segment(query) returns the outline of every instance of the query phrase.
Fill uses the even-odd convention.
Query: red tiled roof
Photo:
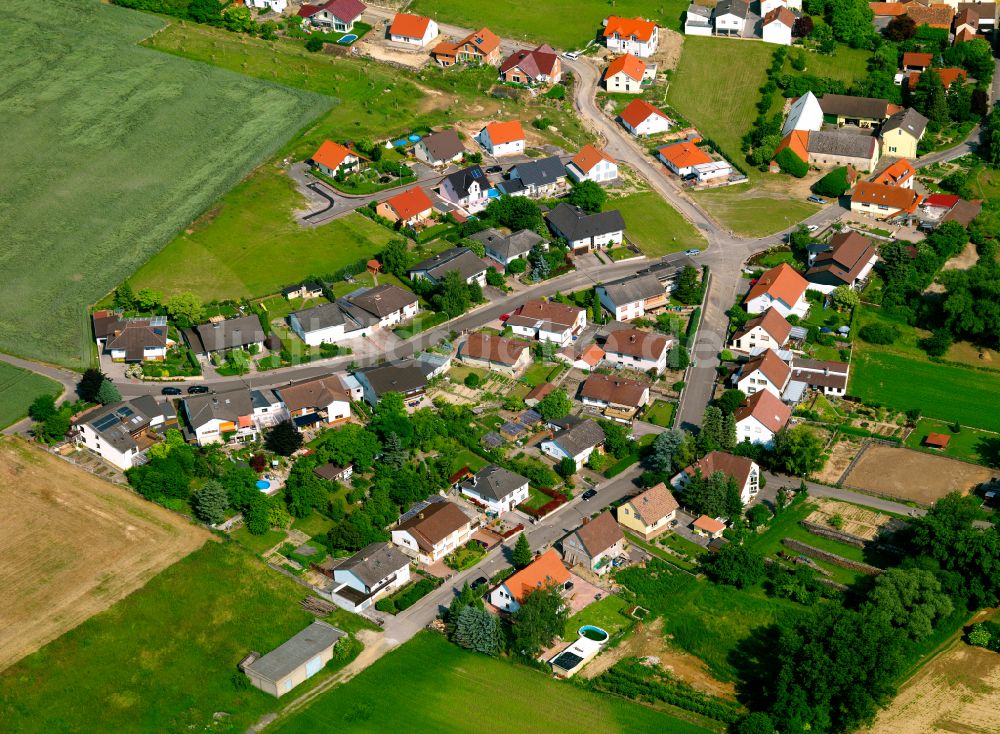
[[[946,448],[950,442],[950,436],[939,433],[929,433],[924,440],[925,445],[935,448]]]
[[[657,152],[663,159],[669,162],[679,169],[711,162],[711,158],[700,148],[690,141],[683,141],[685,142],[676,143],[660,148]]]
[[[769,349],[747,362],[741,373],[742,376],[747,376],[758,370],[773,384],[780,390],[784,387],[788,380],[791,372],[789,365],[782,360],[773,349]]]
[[[725,524],[706,515],[702,515],[693,522],[693,526],[710,534],[717,534],[725,529]]]
[[[336,170],[349,154],[364,160],[369,160],[357,152],[333,141],[325,140],[314,154],[312,160],[332,170]]]
[[[777,309],[772,307],[768,309],[765,313],[746,322],[743,328],[736,332],[733,338],[738,339],[745,335],[758,326],[771,336],[779,346],[784,344],[790,335],[791,325]]]
[[[904,4],[897,2],[868,2],[875,16],[897,16],[905,14],[906,10]]]
[[[928,207],[946,208],[950,209],[958,203],[960,197],[956,195],[942,194],[933,194],[926,197],[923,202],[923,206]]]
[[[524,49],[516,51],[506,58],[498,69],[502,75],[514,67],[519,67],[522,71],[533,79],[543,76],[552,76],[558,61],[558,55],[548,44],[543,44],[532,50]]]
[[[525,139],[523,129],[519,120],[514,120],[503,122],[491,122],[485,126],[492,144],[497,145]]]
[[[645,64],[639,58],[627,53],[612,61],[607,68],[603,77],[604,81],[608,80],[619,73],[624,73],[631,78],[637,81],[641,82],[645,72]]]
[[[427,17],[404,13],[397,13],[394,18],[390,30],[390,35],[400,36],[410,38],[423,38],[428,29],[431,20]]]
[[[753,417],[774,434],[786,425],[791,414],[791,409],[769,391],[761,390],[749,397],[734,413],[737,424],[749,417]]]
[[[907,52],[903,54],[902,65],[904,68],[910,66],[917,66],[925,68],[931,66],[933,59],[933,54],[929,53],[911,52]]]
[[[470,335],[461,350],[463,356],[509,366],[516,364],[526,350],[531,347],[527,341],[506,338],[479,332]]]
[[[872,183],[888,186],[900,186],[915,175],[915,170],[911,164],[905,159],[900,159],[892,164],[882,172],[872,179]]]
[[[815,277],[828,273],[844,283],[852,285],[875,255],[876,251],[870,240],[855,230],[836,234],[830,240],[831,250],[818,255],[812,268],[807,271],[807,277],[815,281]]]
[[[781,23],[789,28],[793,27],[796,19],[795,15],[786,7],[782,5],[773,9],[764,16],[763,21],[763,26],[766,26],[776,21]]]
[[[541,321],[565,327],[573,326],[583,309],[579,307],[567,305],[554,301],[546,301],[539,299],[533,299],[522,304],[515,312],[515,316],[534,321]],[[517,323],[522,324],[521,319]]]
[[[945,4],[934,4],[928,7],[923,6],[916,2],[910,2],[906,7],[906,14],[918,25],[927,25],[934,28],[950,29],[954,12],[952,8]]]
[[[390,198],[386,202],[396,213],[402,219],[407,220],[433,207],[433,203],[426,193],[418,186],[416,186]]]
[[[639,41],[650,41],[656,28],[656,23],[640,18],[625,18],[618,16],[609,16],[606,20],[606,26],[603,34],[605,38],[616,35],[620,38],[629,38],[634,36]]]
[[[852,198],[852,203],[856,202],[864,204],[884,205],[892,209],[905,212],[912,212],[921,200],[921,196],[911,189],[883,185],[867,182],[859,182],[856,186]]]
[[[548,585],[563,586],[570,578],[570,573],[563,564],[559,555],[555,549],[549,549],[526,567],[509,577],[504,583],[511,595],[519,602],[523,601],[527,593]]]
[[[649,388],[649,384],[615,376],[600,374],[591,374],[584,382],[581,388],[581,396],[606,403],[628,406],[635,408],[640,406],[644,395]]]
[[[748,302],[764,294],[769,294],[774,298],[779,299],[790,307],[794,306],[803,295],[807,287],[807,282],[799,273],[786,263],[782,264],[765,272],[751,289],[743,302]]]
[[[793,130],[786,135],[775,149],[774,157],[783,150],[787,148],[804,162],[808,160],[808,145],[809,131],[805,130]]]
[[[932,71],[936,73],[941,80],[943,86],[947,89],[957,80],[965,81],[967,78],[967,73],[964,69],[953,67],[945,67],[943,68],[934,68],[925,70],[922,72],[910,72],[907,76],[907,83],[910,88],[914,88],[922,75]]]
[[[735,479],[740,489],[745,485],[753,468],[753,461],[749,458],[737,456],[730,453],[719,451],[712,451],[685,469],[684,472],[690,476],[695,476],[696,472],[700,471],[702,476],[707,478],[716,472],[720,472]]]
[[[588,173],[601,161],[605,160],[612,163],[616,161],[602,150],[591,144],[586,144],[571,161],[581,172]]]
[[[628,328],[612,332],[607,338],[604,349],[607,353],[622,354],[645,359],[659,359],[669,344],[667,337],[633,328]]]
[[[635,99],[624,109],[620,115],[621,119],[628,123],[631,127],[635,128],[645,120],[653,115],[658,115],[666,119],[669,119],[664,113],[643,99]]]

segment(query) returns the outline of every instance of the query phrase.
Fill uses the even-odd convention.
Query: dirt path
[[[0,671],[123,598],[162,570],[200,547],[211,535],[181,517],[86,472],[18,438],[0,438],[0,585],[3,589],[3,602],[0,606]]]

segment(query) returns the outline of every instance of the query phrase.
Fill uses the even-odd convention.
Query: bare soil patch
[[[874,725],[867,730],[868,734],[975,734],[1000,732],[1000,655],[982,648],[968,646],[959,639],[955,641],[952,647],[931,661],[905,684],[889,708],[879,713]]]
[[[928,505],[952,491],[959,491],[965,494],[974,487],[992,476],[991,470],[956,460],[911,450],[884,446],[870,446],[843,483],[847,486],[900,498]]]
[[[619,645],[604,651],[581,671],[578,675],[591,679],[596,677],[626,657],[653,657],[658,658],[662,666],[679,678],[697,689],[709,694],[735,700],[735,688],[732,684],[719,681],[711,675],[703,661],[691,654],[673,648],[662,633],[662,619],[655,619],[651,624],[638,623],[632,633]]]
[[[175,514],[88,473],[18,438],[0,439],[0,586],[5,592],[0,611],[0,671],[129,594],[163,569],[200,547],[211,535]]]
[[[659,28],[659,41],[656,53],[651,57],[651,61],[657,63],[657,73],[670,69],[676,69],[682,51],[684,38],[682,34],[664,27]]]
[[[894,518],[886,514],[878,512],[840,501],[827,499],[823,499],[818,502],[817,509],[808,515],[805,521],[824,526],[829,526],[829,519],[838,515],[843,519],[843,524],[839,531],[868,541],[875,539],[881,529],[893,522]]]
[[[840,440],[832,447],[831,454],[822,471],[815,475],[815,480],[825,484],[836,484],[860,450],[860,444],[853,441]]]
[[[942,270],[948,270],[957,269],[962,270],[966,270],[974,266],[978,261],[978,253],[975,245],[970,242],[966,246],[962,252],[950,259],[943,265]]]

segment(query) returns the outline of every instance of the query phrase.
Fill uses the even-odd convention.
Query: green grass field
[[[802,73],[825,78],[837,79],[849,84],[866,77],[868,73],[867,68],[867,62],[871,55],[869,51],[862,49],[854,49],[842,44],[838,44],[834,53],[827,55],[816,52],[799,49],[790,52],[783,68],[783,72],[794,74]],[[792,53],[802,53],[806,60],[806,69],[802,72],[796,72],[791,65],[791,57]]]
[[[663,427],[668,428],[673,425],[673,416],[677,405],[661,400],[655,400],[642,417],[641,419],[652,424]]]
[[[41,395],[46,394],[58,395],[62,389],[60,384],[42,375],[0,361],[0,429],[7,427],[25,417],[32,402]]]
[[[653,0],[618,0],[613,6],[603,0],[555,0],[545,3],[537,3],[530,0],[510,0],[504,3],[492,3],[481,0],[466,3],[459,0],[415,0],[409,7],[409,11],[429,15],[439,21],[470,28],[479,28],[485,25],[502,36],[526,40],[543,41],[565,50],[582,48],[588,41],[596,38],[604,18],[611,14],[629,17],[640,16],[655,20],[662,25],[676,31],[681,29],[683,16],[688,4],[682,0],[666,0],[660,3]]]
[[[949,422],[922,418],[904,442],[907,447],[973,462],[990,464],[995,462],[1000,452],[1000,438],[997,434],[965,427],[958,433],[953,433]],[[924,439],[931,432],[944,434],[950,437],[949,445],[944,450],[928,449],[923,446]]]
[[[298,606],[306,591],[287,578],[271,571],[235,544],[211,542],[156,576],[139,590],[0,674],[0,706],[4,711],[4,730],[22,732],[167,732],[194,731],[241,732],[278,704],[273,698],[253,688],[238,690],[233,683],[237,664],[250,650],[269,651],[306,626],[313,617]],[[214,712],[227,712],[225,719],[213,720]]]
[[[635,619],[627,614],[631,606],[618,596],[610,595],[592,603],[579,612],[569,618],[566,625],[566,634],[568,640],[584,625],[592,625],[600,627],[612,635],[635,622]]]
[[[695,193],[695,199],[725,225],[738,234],[753,237],[765,236],[790,227],[818,211],[819,207],[804,200],[792,199],[750,189],[750,184],[742,184],[735,186]]]
[[[0,155],[6,172],[0,187],[4,228],[4,287],[0,293],[0,349],[75,367],[90,365],[91,347],[85,311],[160,248],[210,204],[330,104],[328,99],[152,52],[136,44],[164,24],[159,18],[90,0],[56,0],[42,4],[21,1],[8,4],[0,22],[5,51],[0,57],[0,126]]]
[[[322,694],[309,707],[296,712],[275,726],[275,734],[296,734],[335,730],[355,734],[366,732],[450,732],[468,734],[507,731],[529,734],[575,734],[583,730],[606,733],[621,732],[677,734],[697,734],[708,730],[619,698],[592,693],[566,683],[562,683],[531,669],[463,650],[434,633],[423,632],[346,683]]]
[[[768,44],[737,42],[723,38],[686,37],[680,62],[671,80],[667,101],[695,126],[705,136],[714,140],[728,159],[742,164],[741,140],[757,115],[755,106],[760,98],[759,89],[765,81],[766,71],[771,62],[774,47]],[[720,74],[719,69],[725,69],[726,73]]]
[[[605,209],[619,209],[626,223],[626,235],[640,247],[647,256],[656,257],[693,248],[704,249],[707,245],[706,240],[694,226],[685,219],[658,194],[651,192],[643,192],[608,200]]]
[[[859,340],[852,365],[849,394],[899,410],[918,408],[929,417],[1000,432],[1000,413],[996,409],[997,395],[1000,395],[1000,374],[944,364],[940,364],[903,355],[879,351],[870,348]]]

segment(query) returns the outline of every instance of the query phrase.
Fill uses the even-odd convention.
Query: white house
[[[747,353],[754,353],[758,349],[779,349],[787,343],[791,332],[791,325],[776,308],[770,308],[765,313],[746,322],[743,327],[737,330],[731,339],[730,344],[731,349]]]
[[[351,403],[353,399],[360,399],[360,389],[353,392],[340,375],[331,374],[325,376],[292,382],[283,387],[275,387],[274,391],[280,399],[292,420],[299,426],[311,425],[320,422],[330,424],[346,421],[351,415]]]
[[[762,37],[764,42],[789,46],[792,42],[792,31],[796,18],[794,14],[786,6],[780,5],[764,15],[762,22]]]
[[[394,18],[389,30],[389,37],[391,41],[423,48],[439,35],[438,24],[430,18],[406,13],[397,13]]]
[[[636,98],[619,114],[619,119],[624,127],[634,136],[646,136],[659,134],[668,131],[672,125],[672,121],[661,111],[645,100]]]
[[[850,230],[845,232],[839,232],[830,239],[828,250],[816,253],[811,259],[810,267],[805,276],[809,284],[807,288],[829,294],[839,286],[856,287],[867,279],[878,259],[877,251],[870,240],[858,232]]]
[[[809,312],[809,305],[805,295],[809,283],[787,263],[782,264],[763,273],[744,299],[744,306],[749,314],[761,314],[773,307],[785,318],[793,314],[802,318]]]
[[[455,247],[437,254],[410,267],[408,273],[410,278],[426,279],[436,284],[442,280],[448,272],[455,271],[463,281],[470,284],[475,281],[482,287],[486,287],[486,273],[488,265],[467,247]]]
[[[352,31],[355,23],[360,20],[367,7],[359,0],[332,0],[322,5],[303,4],[297,14],[311,25],[320,28],[330,28],[335,31],[344,33]]]
[[[486,125],[477,135],[477,141],[492,155],[496,157],[523,154],[525,150],[526,139],[519,119],[503,122],[492,122]]]
[[[471,214],[484,210],[489,200],[490,184],[480,165],[475,165],[450,174],[441,181],[439,192],[442,198],[464,209]]]
[[[130,400],[99,407],[87,412],[74,423],[76,430],[76,442],[97,454],[110,463],[123,470],[131,469],[145,453],[147,449],[155,443],[167,420],[168,415],[173,416],[170,406],[160,406],[152,396],[142,396]]]
[[[791,374],[791,367],[779,357],[773,349],[767,349],[743,365],[739,373],[733,376],[733,382],[736,388],[748,396],[762,390],[767,390],[780,399],[789,381]]]
[[[846,392],[849,379],[849,365],[845,363],[828,361],[801,359],[796,359],[793,364],[791,379],[792,383],[800,383],[812,389],[819,391],[828,396],[843,396]]]
[[[608,49],[616,53],[627,53],[643,58],[651,56],[656,52],[658,45],[658,28],[655,22],[639,18],[626,18],[618,16],[609,16],[604,21],[604,27],[603,36]]]
[[[447,129],[425,136],[414,145],[413,152],[417,159],[434,166],[443,166],[461,161],[466,151],[461,139],[456,131],[452,129]]]
[[[275,13],[281,13],[286,9],[287,5],[286,0],[246,0],[246,6],[262,10],[265,9]]]
[[[574,181],[579,182],[588,180],[602,183],[615,180],[618,176],[618,169],[616,161],[604,151],[591,144],[586,144],[566,166],[568,174]]]
[[[488,512],[498,515],[508,512],[528,498],[529,494],[528,479],[496,465],[489,465],[467,480],[461,483],[460,488],[462,493],[484,506]]]
[[[744,0],[721,0],[717,4],[715,10],[715,27],[716,35],[733,36],[742,36],[746,28],[746,22],[749,11],[749,3]]]
[[[645,316],[647,311],[665,306],[669,299],[665,288],[655,275],[642,275],[627,278],[610,283],[598,285],[596,289],[601,303],[613,316],[616,321],[628,321]]]
[[[410,581],[410,558],[398,549],[385,542],[377,542],[367,546],[335,567],[333,574],[335,587],[328,592],[332,601],[351,612],[360,612],[373,606],[375,602],[403,587]]]
[[[455,504],[447,501],[430,503],[396,526],[391,532],[392,542],[408,555],[415,558],[422,564],[430,564],[436,562],[467,542],[471,537],[473,531],[471,519]]]
[[[377,329],[377,320],[359,312],[344,308],[342,302],[328,303],[294,312],[288,316],[289,327],[305,343],[310,346],[318,346],[322,344],[332,344],[349,339],[367,336]]]
[[[792,104],[782,129],[782,136],[786,136],[793,131],[818,131],[822,129],[823,121],[823,113],[820,103],[813,93],[810,91],[800,97]]]
[[[697,146],[697,140],[687,140],[667,145],[657,150],[657,157],[676,175],[683,177],[696,172],[697,167],[713,164],[712,158],[701,148]]]
[[[541,451],[558,462],[569,457],[575,462],[577,469],[584,467],[593,452],[602,448],[605,440],[604,430],[593,420],[567,420],[564,427],[554,433],[552,437],[541,442],[540,447]]]
[[[713,35],[714,28],[712,19],[713,9],[693,2],[689,6],[686,12],[684,30],[685,35],[700,36],[709,36]]]
[[[111,311],[102,310],[94,313],[92,317],[95,338],[100,353],[109,355],[114,362],[137,362],[160,361],[165,359],[168,348],[176,344],[169,336],[167,318],[163,316],[124,318]]]
[[[608,365],[620,369],[630,369],[645,372],[654,371],[658,376],[666,370],[668,349],[674,340],[663,335],[631,328],[614,331],[607,337],[604,347],[606,353],[605,361]]]
[[[791,415],[791,408],[767,390],[760,390],[748,398],[735,412],[738,442],[748,441],[754,444],[760,444],[769,448],[773,443],[774,435],[786,425]]]
[[[194,433],[198,446],[204,446],[215,443],[247,443],[258,439],[262,431],[286,419],[289,414],[276,390],[264,388],[248,390],[245,386],[225,391],[185,397],[181,403],[188,425]]]
[[[564,346],[572,341],[573,337],[579,335],[586,326],[586,309],[550,301],[536,300],[523,303],[507,320],[505,325],[510,326],[515,335],[557,344]]]
[[[533,248],[538,247],[544,250],[548,250],[548,243],[536,232],[526,229],[507,235],[494,228],[490,228],[471,235],[471,238],[484,244],[486,256],[505,266],[509,266],[514,260],[526,258]]]
[[[564,590],[572,576],[563,564],[557,551],[552,548],[536,558],[531,564],[509,577],[492,590],[490,594],[490,604],[496,608],[509,613],[516,613],[527,594],[541,587],[553,587]]]
[[[325,140],[310,159],[313,166],[326,176],[334,177],[341,173],[348,174],[359,171],[368,163],[368,159],[356,152],[334,141]]]
[[[359,308],[376,320],[380,328],[390,328],[410,320],[419,313],[419,301],[416,295],[398,286],[390,284],[381,284],[370,288],[360,289],[341,299],[352,307],[355,314]]]
[[[708,454],[673,477],[671,481],[673,487],[682,492],[699,472],[705,479],[718,471],[734,479],[740,491],[741,500],[745,506],[758,494],[760,487],[760,467],[749,458],[743,457],[720,451],[713,451]]]
[[[645,63],[637,57],[631,54],[624,54],[611,62],[605,71],[603,77],[603,82],[607,91],[615,93],[628,93],[635,94],[642,92],[642,81],[655,77],[655,66],[648,69]]]
[[[624,240],[625,223],[619,211],[614,209],[588,215],[578,207],[562,202],[548,213],[547,223],[556,236],[564,238],[574,252],[585,252],[620,243]]]

